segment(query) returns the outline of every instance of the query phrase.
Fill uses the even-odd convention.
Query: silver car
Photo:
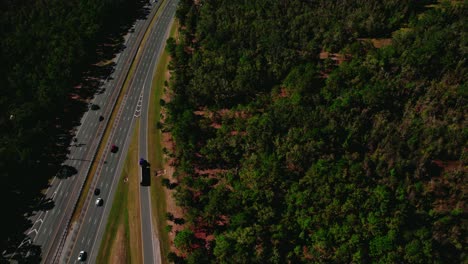
[[[95,201],[96,206],[101,206],[103,203],[103,199],[101,198],[97,198],[96,203]]]

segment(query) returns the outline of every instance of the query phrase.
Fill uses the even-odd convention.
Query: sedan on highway
[[[112,153],[116,153],[118,151],[118,147],[116,145],[112,145],[111,147],[111,151]]]
[[[87,256],[87,253],[84,251],[80,251],[79,255],[78,256],[78,261],[85,261]]]

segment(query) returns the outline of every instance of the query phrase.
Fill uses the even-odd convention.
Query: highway
[[[56,263],[64,246],[66,232],[69,226],[71,216],[73,212],[82,187],[101,140],[101,138],[118,96],[144,33],[149,24],[148,18],[136,21],[133,32],[128,35],[125,44],[126,48],[114,59],[116,63],[114,72],[104,81],[101,87],[101,92],[96,94],[91,103],[99,106],[99,110],[88,110],[82,117],[75,136],[78,141],[71,143],[68,159],[62,164],[76,168],[77,173],[69,177],[61,178],[56,177],[51,181],[50,186],[46,192],[46,198],[53,200],[54,206],[51,210],[37,212],[30,218],[34,225],[26,232],[29,238],[24,241],[20,246],[29,243],[41,246],[42,263]],[[148,10],[154,10],[147,18],[152,17],[160,3],[156,3],[152,6],[148,6]],[[113,164],[115,167],[108,166],[102,169],[111,173],[118,167]],[[124,144],[124,138],[115,138],[115,145]],[[130,102],[139,96],[131,95],[127,98]],[[128,118],[120,122],[130,122],[134,120]],[[104,116],[104,121],[99,121],[100,115]],[[117,156],[124,152],[119,151]],[[126,105],[128,110],[131,105]]]
[[[151,56],[146,63],[150,65],[149,69],[145,70],[147,72],[143,86],[141,106],[141,113],[139,149],[140,157],[147,159],[148,157],[148,120],[149,102],[151,91],[152,83],[151,81],[161,54],[165,45],[165,40],[167,39],[176,9],[178,0],[171,0],[162,15],[161,20],[163,21],[157,21],[155,28],[155,39],[164,41],[155,41],[153,44],[153,48],[149,47],[151,54]],[[158,234],[154,232],[158,229],[153,228],[152,221],[151,205],[150,186],[141,186],[140,191],[140,203],[142,223],[143,255],[144,263],[161,263],[159,240],[153,236]],[[142,173],[140,169],[140,174]]]
[[[86,251],[88,255],[86,263],[95,263],[116,190],[131,139],[131,135],[137,118],[140,118],[140,139],[139,152],[141,156],[146,158],[148,153],[147,138],[147,129],[149,97],[152,85],[152,80],[159,56],[163,49],[177,5],[177,0],[167,0],[161,6],[162,12],[158,14],[145,45],[140,50],[141,55],[132,78],[130,86],[118,110],[115,124],[112,128],[108,141],[103,143],[106,147],[95,176],[96,181],[87,195],[87,199],[79,226],[72,231],[69,246],[66,246],[63,259],[68,263],[79,263],[77,257],[80,251]],[[152,219],[149,187],[141,186],[140,191],[141,212],[142,220],[143,257],[144,263],[160,263],[160,252],[159,241],[152,225]],[[118,153],[112,153],[108,150],[113,143],[119,147]],[[105,201],[101,207],[95,205],[96,197],[100,197]],[[100,188],[101,192],[99,196],[93,194],[94,187]],[[135,176],[140,175],[135,171]]]

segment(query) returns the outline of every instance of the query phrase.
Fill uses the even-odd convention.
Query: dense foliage
[[[182,24],[180,40],[169,39],[167,47],[173,58],[171,65],[173,98],[166,106],[170,113],[163,128],[171,131],[176,143],[177,187],[176,200],[186,210],[186,228],[175,236],[179,257],[171,254],[173,260],[190,263],[275,263],[462,263],[467,261],[466,181],[467,117],[467,4],[460,1],[431,5],[417,1],[328,1],[324,0],[242,1],[204,1],[180,0],[177,15]],[[363,38],[391,37],[391,45],[377,48]],[[323,50],[339,53],[324,60],[318,57]]]
[[[76,101],[71,100],[72,89],[80,80],[82,76],[101,78],[101,73],[90,73],[90,64],[96,62],[103,54],[96,55],[96,51],[109,53],[109,49],[102,48],[104,43],[120,49],[117,44],[121,41],[120,32],[141,5],[140,1],[116,0],[74,0],[22,1],[0,0],[0,169],[0,196],[3,203],[2,225],[0,225],[0,262],[4,255],[14,251],[24,237],[22,233],[30,226],[26,218],[33,211],[42,206],[39,202],[42,197],[39,189],[46,187],[48,178],[54,175],[64,158],[71,136],[70,130],[78,120],[79,114],[73,111]],[[30,258],[35,257],[37,252],[24,246],[16,257],[25,256],[28,249]],[[80,98],[88,99],[95,90],[82,88]]]

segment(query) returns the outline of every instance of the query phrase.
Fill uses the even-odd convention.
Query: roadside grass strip
[[[161,54],[156,70],[152,80],[153,88],[152,86],[149,108],[148,128],[149,130],[148,139],[149,149],[148,158],[151,164],[155,164],[154,169],[159,170],[164,169],[164,163],[167,162],[163,159],[162,138],[162,134],[157,125],[160,120],[161,107],[160,100],[164,91],[164,83],[166,80],[166,74],[169,61],[169,54],[164,50]],[[167,255],[170,251],[170,247],[169,238],[166,229],[166,199],[164,194],[165,190],[161,182],[161,176],[152,181],[151,188],[151,200],[152,212],[157,212],[153,217],[153,224],[156,226],[160,241],[161,255],[162,263],[168,263],[167,259]],[[175,22],[171,25],[170,36],[174,38],[178,24]]]

